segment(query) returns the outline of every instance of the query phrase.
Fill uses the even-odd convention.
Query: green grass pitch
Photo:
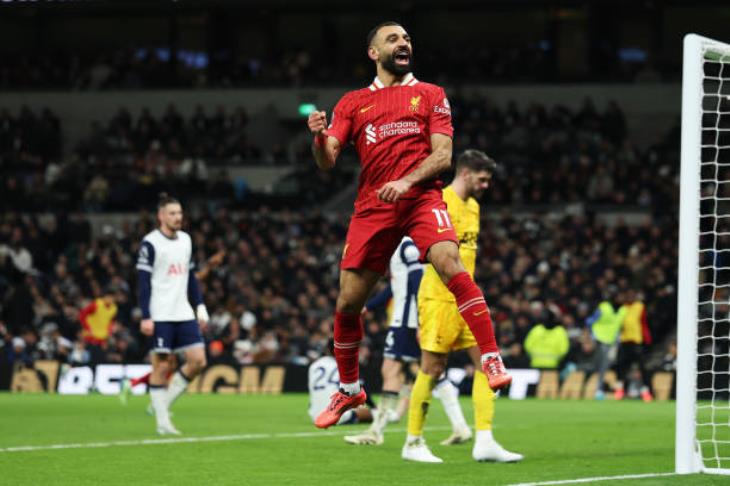
[[[145,414],[148,397],[133,397],[128,405],[122,406],[115,396],[0,395],[0,484],[60,484],[87,485],[196,484],[233,485],[289,484],[294,485],[355,484],[426,485],[507,484],[633,474],[673,472],[674,445],[674,403],[613,402],[529,400],[522,401],[498,400],[495,435],[506,448],[526,454],[525,462],[517,464],[475,463],[470,456],[471,444],[448,447],[437,445],[448,433],[447,421],[438,401],[432,404],[426,437],[435,453],[446,461],[441,465],[406,463],[399,458],[405,435],[405,419],[399,424],[391,424],[383,447],[358,447],[345,444],[340,436],[360,430],[366,426],[334,427],[323,433],[314,428],[306,414],[307,396],[294,394],[279,396],[209,395],[184,395],[174,407],[174,421],[187,438],[207,437],[209,441],[141,444],[145,439],[155,439],[153,418]],[[600,484],[721,484],[728,480],[722,477],[695,475],[613,481]],[[95,443],[98,447],[88,447],[8,451],[12,447]],[[471,416],[471,401],[466,397],[462,401],[467,418]]]

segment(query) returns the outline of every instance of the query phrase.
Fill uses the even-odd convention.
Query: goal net
[[[685,37],[683,67],[680,214],[680,254],[679,263],[676,462],[676,473],[703,472],[730,475],[730,45],[692,34]]]

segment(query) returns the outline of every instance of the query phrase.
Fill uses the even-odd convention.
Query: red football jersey
[[[353,143],[360,158],[362,169],[359,180],[358,197],[355,204],[358,209],[369,206],[377,201],[376,191],[385,183],[399,179],[413,171],[431,152],[431,134],[438,133],[453,136],[450,106],[444,91],[441,87],[419,81],[409,73],[398,86],[386,87],[377,77],[369,87],[346,93],[334,108],[327,134],[336,137],[343,146],[349,142]],[[424,182],[413,188],[405,197],[416,194],[424,189],[436,187],[441,183],[434,180]]]

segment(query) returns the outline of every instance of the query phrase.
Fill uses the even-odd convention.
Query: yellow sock
[[[419,370],[415,381],[413,385],[410,400],[408,418],[408,435],[421,436],[423,433],[423,429],[426,416],[430,403],[432,391],[434,384],[433,379],[428,375]]]
[[[495,411],[495,393],[489,386],[486,376],[483,372],[477,371],[474,376],[472,394],[475,422],[475,426],[476,430],[491,430]]]

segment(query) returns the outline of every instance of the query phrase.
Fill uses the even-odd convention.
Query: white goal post
[[[675,472],[682,474],[701,472],[719,474],[730,474],[730,139],[730,45],[690,33],[684,38],[682,97],[678,302]]]

